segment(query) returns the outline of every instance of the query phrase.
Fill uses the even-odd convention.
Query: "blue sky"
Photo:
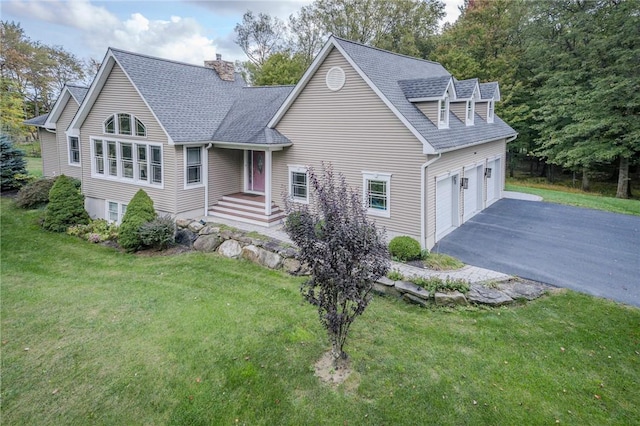
[[[117,1],[67,0],[0,0],[0,12],[2,20],[19,22],[29,37],[49,45],[60,45],[81,59],[94,58],[101,61],[109,46],[160,57],[201,65],[205,59],[214,59],[217,52],[228,60],[246,60],[245,56],[233,41],[234,37],[233,29],[246,11],[265,12],[285,20],[302,6],[311,2],[311,0],[255,0],[251,1],[153,0]],[[458,14],[457,6],[464,0],[445,0],[448,21],[454,21]]]

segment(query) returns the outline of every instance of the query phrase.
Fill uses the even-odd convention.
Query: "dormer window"
[[[494,121],[494,100],[492,99],[493,100],[489,100],[487,104],[487,122],[489,123],[493,123]]]
[[[473,125],[474,123],[475,103],[473,99],[466,101],[466,125]]]
[[[146,137],[146,127],[139,119],[132,115],[127,113],[120,113],[110,116],[103,122],[105,134],[132,135],[135,134],[135,136]]]
[[[439,109],[438,124],[438,128],[447,128],[449,124],[449,96],[447,92],[443,99],[439,101]]]

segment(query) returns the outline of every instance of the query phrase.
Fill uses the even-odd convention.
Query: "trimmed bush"
[[[45,217],[43,227],[47,230],[55,232],[65,232],[71,225],[85,224],[89,223],[90,219],[88,214],[84,208],[84,197],[76,187],[72,179],[64,175],[60,175],[56,180],[49,193],[49,203],[45,211]]]
[[[159,250],[165,249],[175,242],[175,224],[173,220],[170,216],[162,216],[156,218],[150,222],[145,223],[140,227],[139,232],[140,237],[144,246],[150,247]]]
[[[144,246],[139,230],[144,224],[152,221],[157,217],[152,200],[144,190],[140,189],[134,196],[129,203],[121,224],[119,230],[118,242],[122,248],[130,252],[136,251]]]
[[[28,184],[20,189],[17,195],[16,202],[17,206],[24,209],[36,209],[45,206],[49,201],[49,193],[55,182],[56,178],[42,178]]]
[[[389,244],[389,251],[391,255],[401,261],[408,261],[420,259],[422,255],[421,247],[418,241],[408,236],[400,236],[393,238]]]
[[[24,158],[25,153],[22,150],[15,148],[9,136],[2,134],[0,136],[0,177],[1,175],[0,188],[3,191],[17,189],[24,185],[24,180],[28,173],[26,169],[26,162]]]

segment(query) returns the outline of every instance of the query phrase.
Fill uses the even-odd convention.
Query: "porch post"
[[[271,180],[272,172],[271,174],[272,162],[272,153],[268,148],[265,152],[265,172],[266,170],[265,179],[265,215],[270,217],[272,210],[272,184]]]

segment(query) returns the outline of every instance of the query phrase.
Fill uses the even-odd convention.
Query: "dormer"
[[[398,82],[408,101],[412,103],[435,125],[440,129],[444,129],[449,127],[450,106],[451,101],[456,99],[456,92],[451,75],[419,79],[406,80],[402,80]]]
[[[477,109],[478,114],[489,123],[493,123],[495,115],[495,102],[500,100],[500,94],[499,87],[497,82],[491,82],[487,83],[483,83],[479,84],[480,94],[480,101],[478,102]]]
[[[461,120],[466,126],[470,126],[474,125],[474,120],[476,109],[476,103],[480,98],[480,91],[477,78],[459,81],[454,79],[454,84],[457,96],[455,103],[451,106],[451,110],[457,118]]]

